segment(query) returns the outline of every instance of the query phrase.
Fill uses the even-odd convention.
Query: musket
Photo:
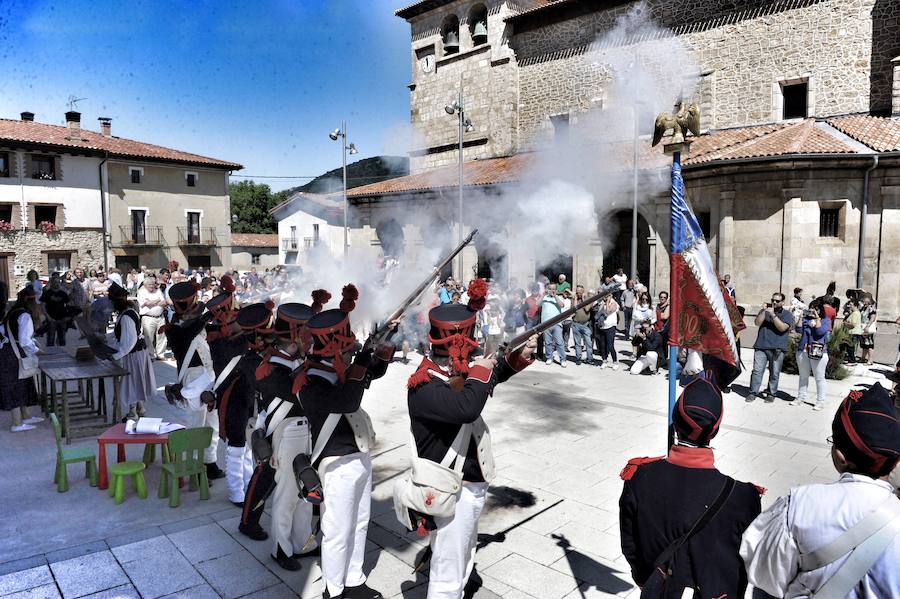
[[[405,312],[433,282],[440,275],[442,270],[469,244],[477,233],[478,229],[473,229],[469,235],[448,255],[438,264],[435,268],[398,306],[382,323],[380,327],[376,327],[366,341],[366,347],[374,347],[385,341],[392,332],[389,324],[399,319]]]
[[[533,335],[539,334],[562,322],[572,315],[578,310],[590,305],[606,295],[610,294],[618,287],[618,283],[612,283],[600,287],[597,293],[587,298],[556,316],[531,328],[519,335],[500,345],[496,352],[491,357],[499,357],[516,351],[522,348]]]

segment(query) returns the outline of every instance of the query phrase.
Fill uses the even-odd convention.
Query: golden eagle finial
[[[680,99],[675,105],[676,110],[675,114],[668,112],[662,113],[656,118],[652,146],[656,146],[669,129],[673,129],[673,136],[670,143],[676,144],[685,142],[685,134],[689,132],[695,136],[700,136],[700,108],[695,102],[685,106]]]

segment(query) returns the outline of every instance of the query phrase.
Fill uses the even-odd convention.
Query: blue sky
[[[361,150],[353,159],[405,151],[409,119],[410,25],[392,14],[405,0],[291,0],[225,1],[0,0],[0,70],[3,74],[0,117],[17,118],[24,109],[34,112],[38,121],[63,125],[69,95],[87,98],[78,104],[83,126],[98,131],[97,116],[112,117],[113,134],[245,164],[242,175],[316,175],[341,165],[340,146],[326,135],[347,118],[350,138]],[[276,190],[306,182],[302,180],[261,180]]]

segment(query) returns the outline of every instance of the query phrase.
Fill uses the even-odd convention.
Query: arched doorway
[[[611,276],[621,267],[630,277],[631,248],[632,226],[632,210],[621,210],[607,215],[612,222],[612,239],[606,245],[603,257],[603,276]],[[649,287],[650,275],[650,247],[649,242],[650,228],[646,219],[639,212],[638,216],[637,239],[637,271],[641,281]]]

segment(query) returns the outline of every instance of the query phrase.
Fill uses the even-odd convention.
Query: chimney
[[[900,117],[900,56],[896,56],[892,61],[892,71],[893,75],[892,84],[892,111],[891,113],[893,117]]]
[[[80,125],[81,113],[74,111],[69,111],[65,113],[66,125],[69,130],[73,132],[80,132]]]
[[[29,122],[33,122],[34,118],[34,113],[27,111],[25,111],[20,113],[21,119],[22,121]]]
[[[105,117],[99,117],[101,134],[105,137],[111,137],[111,118]]]

